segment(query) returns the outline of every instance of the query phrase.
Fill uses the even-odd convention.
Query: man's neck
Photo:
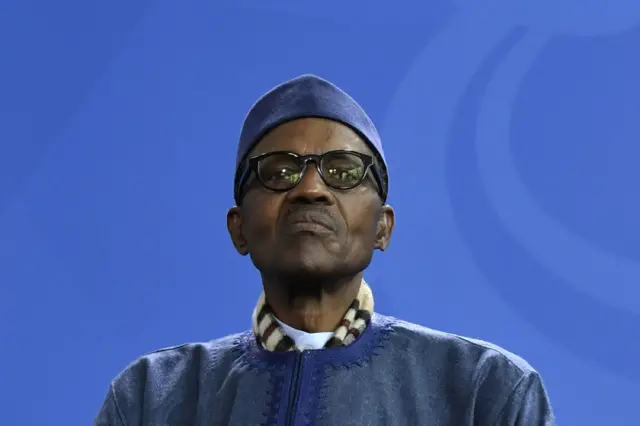
[[[278,319],[284,323],[299,330],[312,333],[319,332],[333,332],[338,326],[352,302],[357,296],[362,280],[362,273],[355,276],[346,278],[337,283],[315,287],[313,291],[296,285],[284,285],[276,281],[263,278],[263,285],[267,302]]]

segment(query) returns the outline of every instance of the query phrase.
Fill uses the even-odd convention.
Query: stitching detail
[[[251,331],[239,335],[234,345],[234,349],[239,355],[237,359],[241,363],[251,372],[268,374],[268,389],[261,414],[262,420],[259,426],[267,426],[277,424],[278,416],[286,372],[286,363],[269,363],[259,358],[256,353],[256,348],[252,347],[252,339],[256,339]]]
[[[317,367],[314,369],[312,386],[310,386],[310,402],[308,410],[305,414],[305,425],[309,425],[313,424],[314,416],[316,421],[324,419],[328,412],[328,407],[326,404],[327,397],[330,391],[328,387],[327,379],[333,371],[350,368],[355,366],[359,368],[367,366],[371,361],[371,359],[378,356],[395,331],[392,326],[393,324],[393,319],[377,316],[377,324],[370,326],[369,331],[376,333],[371,338],[367,346],[363,350],[362,356],[355,359],[349,362],[336,361],[327,363],[324,367]]]
[[[374,357],[378,357],[395,331],[392,324],[396,321],[392,318],[374,314],[375,318],[367,328],[365,333],[373,333],[372,337],[368,336],[358,343],[365,346],[358,348],[359,355],[355,356],[349,356],[346,361],[339,355],[333,358],[323,360],[314,366],[307,394],[308,405],[302,415],[302,424],[311,425],[325,416],[328,410],[325,402],[329,391],[326,380],[334,371],[356,367],[366,367]],[[264,408],[262,412],[263,421],[259,426],[265,426],[277,424],[285,378],[287,373],[287,364],[283,362],[269,362],[267,358],[259,356],[260,351],[264,350],[257,341],[252,331],[247,331],[237,337],[233,350],[238,352],[238,361],[246,365],[249,371],[269,374],[269,382],[270,390],[267,395]],[[276,355],[273,351],[268,354]]]
[[[120,421],[123,426],[126,424],[125,421],[123,413],[118,404],[117,398],[115,392],[114,385],[113,381],[110,385],[110,395],[115,407]]]
[[[520,386],[523,382],[523,381],[529,377],[529,375],[525,373],[518,381],[514,386],[506,399],[492,421],[491,420],[490,424],[497,424],[497,422],[500,417],[506,409],[508,405],[513,399],[516,391]]]

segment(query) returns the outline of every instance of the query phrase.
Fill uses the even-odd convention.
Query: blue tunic
[[[138,359],[114,379],[93,426],[256,426],[260,425],[375,426],[556,426],[544,386],[538,373],[523,359],[492,344],[429,329],[390,317],[374,313],[371,323],[357,341],[346,347],[281,353],[268,352],[258,346],[251,331],[203,343],[189,344],[156,351]]]

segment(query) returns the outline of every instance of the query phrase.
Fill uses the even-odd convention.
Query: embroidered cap
[[[324,118],[344,124],[358,133],[374,152],[380,165],[384,170],[384,194],[388,184],[386,163],[380,137],[372,121],[358,103],[344,91],[328,81],[312,74],[305,74],[274,87],[257,101],[246,116],[241,133],[236,160],[236,178],[233,186],[238,186],[238,179],[247,155],[262,138],[271,130],[278,126],[287,122],[302,118]]]

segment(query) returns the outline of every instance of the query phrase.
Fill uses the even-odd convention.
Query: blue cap
[[[238,147],[236,163],[237,170],[247,155],[266,133],[278,126],[287,122],[302,118],[323,118],[332,120],[348,126],[361,136],[377,156],[386,173],[387,168],[380,137],[373,123],[358,103],[345,92],[330,82],[314,75],[305,74],[281,84],[272,89],[260,98],[253,106],[245,118]]]

